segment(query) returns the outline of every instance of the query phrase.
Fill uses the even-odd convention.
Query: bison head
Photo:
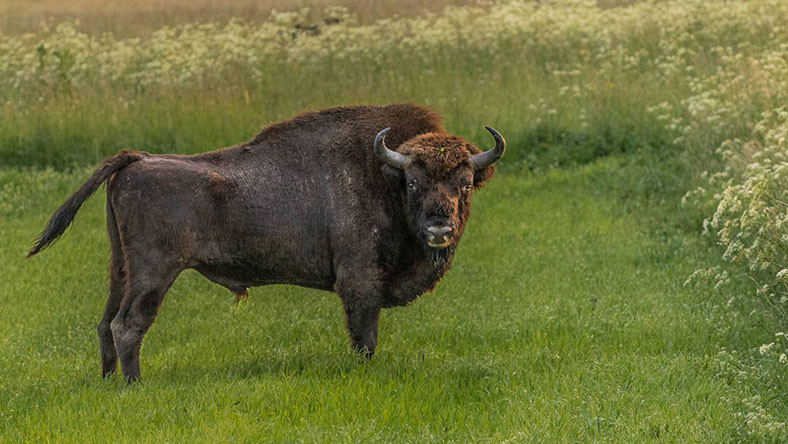
[[[389,128],[384,129],[375,137],[374,148],[376,155],[390,167],[389,173],[395,177],[403,199],[408,222],[413,233],[433,255],[436,260],[450,258],[461,236],[470,211],[470,203],[473,191],[494,175],[495,169],[493,165],[505,152],[505,140],[496,130],[486,127],[495,139],[495,147],[484,152],[464,139],[446,133],[438,132],[423,134],[408,140],[401,144],[396,152],[387,148],[384,140]]]

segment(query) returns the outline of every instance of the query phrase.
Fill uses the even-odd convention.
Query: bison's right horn
[[[488,126],[484,127],[493,135],[496,143],[495,147],[487,151],[471,156],[470,162],[475,170],[477,170],[484,168],[494,163],[503,156],[505,149],[505,140],[502,135],[492,128]]]
[[[403,169],[411,162],[411,158],[407,155],[402,154],[387,148],[384,141],[386,133],[390,130],[389,126],[378,133],[374,142],[374,150],[377,157],[392,167],[399,169]]]

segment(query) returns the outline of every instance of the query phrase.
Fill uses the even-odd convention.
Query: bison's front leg
[[[368,360],[372,357],[376,349],[378,334],[378,323],[381,307],[376,304],[369,304],[357,301],[353,302],[343,301],[345,310],[346,324],[350,335],[351,343],[355,351],[363,354]]]
[[[378,323],[381,307],[382,282],[378,279],[379,271],[374,267],[366,267],[357,263],[339,267],[335,289],[341,298],[345,313],[346,325],[350,335],[351,343],[354,349],[366,357],[371,358],[376,349],[378,333]]]

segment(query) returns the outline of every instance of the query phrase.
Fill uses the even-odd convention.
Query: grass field
[[[446,2],[409,1],[414,7],[405,17],[391,18],[394,3],[315,0],[291,4],[319,9],[268,15],[285,2],[188,2],[0,1],[0,317],[0,442],[556,442],[788,443],[788,279],[788,157],[788,42],[788,4],[780,1],[505,1],[440,10]],[[509,142],[497,176],[475,196],[473,214],[451,270],[436,291],[408,307],[383,312],[378,353],[364,363],[350,351],[339,299],[333,294],[287,286],[256,288],[247,302],[233,307],[231,294],[193,272],[185,272],[174,285],[142,348],[143,383],[129,387],[118,377],[101,380],[96,327],[105,306],[109,249],[105,231],[103,191],[87,203],[62,241],[32,260],[23,259],[27,249],[54,209],[83,182],[99,159],[128,147],[156,152],[195,153],[248,140],[263,125],[326,106],[407,101],[429,105],[445,116],[448,130],[486,147],[491,143],[482,125],[496,126]],[[324,24],[326,13],[342,16],[340,23]],[[320,11],[335,3],[347,10]]]
[[[107,241],[103,226],[103,197],[91,200],[66,238],[41,257],[26,262],[22,258],[27,243],[61,199],[84,179],[86,173],[2,173],[0,184],[17,190],[1,215],[4,244],[0,250],[4,286],[0,322],[3,376],[0,382],[0,440],[42,442],[91,442],[106,439],[125,442],[243,441],[342,442],[724,442],[736,437],[734,390],[714,362],[721,347],[742,351],[765,334],[747,318],[738,316],[705,291],[681,285],[693,269],[715,263],[717,255],[693,234],[668,228],[660,221],[647,222],[655,210],[670,211],[653,203],[639,208],[619,193],[637,183],[640,172],[625,159],[613,158],[573,171],[558,171],[530,178],[499,176],[476,198],[473,218],[452,270],[437,291],[409,307],[383,312],[379,352],[370,363],[363,363],[349,350],[338,298],[332,294],[283,286],[255,289],[248,302],[233,308],[231,294],[192,272],[177,280],[143,348],[143,384],[128,388],[119,377],[101,381],[95,330],[106,294]]]

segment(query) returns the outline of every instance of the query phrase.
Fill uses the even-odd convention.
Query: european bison
[[[55,212],[28,255],[33,256],[61,236],[85,200],[107,179],[107,226],[111,247],[110,286],[105,313],[98,327],[104,376],[115,371],[118,357],[125,377],[132,382],[140,377],[139,353],[144,334],[153,323],[166,292],[181,271],[190,267],[239,296],[245,296],[248,287],[270,284],[291,284],[336,292],[341,298],[353,348],[371,358],[376,348],[380,308],[405,305],[434,288],[451,265],[453,255],[469,216],[472,193],[495,174],[493,163],[503,155],[506,141],[490,127],[496,146],[485,153],[467,141],[446,132],[437,113],[412,103],[387,106],[342,107],[308,113],[266,128],[248,143],[197,155],[159,155],[127,150],[105,160],[93,175]]]

